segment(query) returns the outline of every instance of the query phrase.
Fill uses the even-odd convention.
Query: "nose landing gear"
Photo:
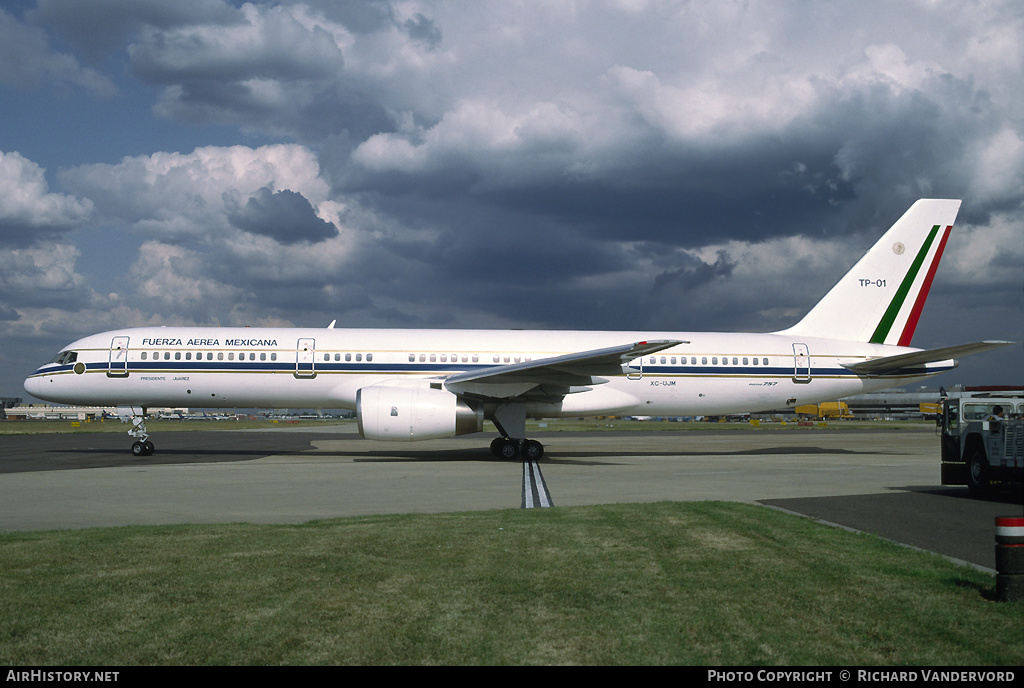
[[[133,456],[149,456],[153,454],[155,450],[154,444],[149,439],[145,424],[146,412],[146,408],[142,406],[141,413],[137,413],[134,406],[132,408],[132,429],[128,431],[129,436],[137,439],[132,445],[131,449]]]

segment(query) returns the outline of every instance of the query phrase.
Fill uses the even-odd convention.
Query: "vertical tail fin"
[[[912,206],[798,324],[783,333],[803,336],[835,338],[853,341],[909,346],[944,248],[960,206],[961,200],[920,199]]]

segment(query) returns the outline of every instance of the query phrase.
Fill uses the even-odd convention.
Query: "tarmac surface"
[[[830,428],[628,432],[537,432],[547,451],[534,470],[525,470],[522,462],[495,459],[487,450],[493,433],[417,443],[377,442],[360,439],[351,424],[327,428],[259,431],[215,430],[153,434],[157,452],[151,457],[132,457],[127,436],[120,433],[0,436],[0,531],[26,531],[110,526],[191,523],[297,523],[316,519],[373,514],[445,512],[518,508],[528,503],[523,481],[529,474],[545,486],[555,507],[610,503],[713,500],[760,503],[930,551],[986,569],[994,568],[994,518],[1022,513],[1020,492],[1005,493],[983,500],[968,498],[966,488],[939,485],[939,441],[928,428],[850,431]]]

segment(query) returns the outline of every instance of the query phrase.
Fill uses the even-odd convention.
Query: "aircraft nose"
[[[23,385],[26,392],[34,397],[41,398],[42,378],[35,376],[26,379]]]

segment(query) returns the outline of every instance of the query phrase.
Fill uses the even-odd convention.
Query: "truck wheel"
[[[966,462],[968,471],[967,480],[969,492],[975,496],[984,496],[989,490],[987,457],[983,449],[978,446],[974,446],[969,450]]]

